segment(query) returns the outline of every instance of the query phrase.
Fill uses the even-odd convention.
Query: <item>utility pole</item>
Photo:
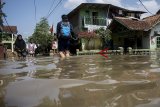
[[[2,40],[2,28],[3,24],[2,15],[3,17],[2,12],[2,4],[1,0],[0,1],[0,43]]]

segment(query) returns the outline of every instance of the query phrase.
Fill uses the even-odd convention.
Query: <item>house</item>
[[[160,14],[160,9],[159,9],[156,14]]]
[[[78,6],[78,7],[73,10],[68,14],[69,20],[72,24],[75,32],[88,31],[88,30],[91,31],[99,28],[102,27],[106,28],[110,23],[113,18],[114,17],[118,16],[125,17],[134,17],[139,19],[141,15],[141,14],[146,13],[142,11],[138,11],[130,10],[109,4],[91,3],[83,3]]]
[[[69,21],[70,21],[73,26],[74,31],[79,34],[81,32],[91,32],[102,27],[106,29],[107,27],[111,22],[114,17],[133,17],[139,19],[140,19],[141,14],[145,13],[146,12],[140,11],[129,10],[121,7],[115,6],[111,4],[107,4],[93,3],[82,3],[68,14]],[[91,46],[87,46],[84,48],[90,47],[92,49],[96,49],[100,47],[101,47],[102,43],[100,39],[92,40],[88,39],[91,41],[86,40],[86,38],[83,38],[83,35],[79,35],[82,37],[81,40],[82,44],[87,44]],[[99,45],[97,46],[93,46],[94,44]]]
[[[125,50],[129,47],[131,47],[135,49],[148,49],[155,50],[159,48],[160,48],[160,14],[155,14],[157,15],[150,16],[143,19],[129,18],[119,17],[115,17],[111,23],[108,28],[112,31],[112,37],[114,44],[114,48],[123,47],[125,48]]]
[[[2,33],[1,31],[2,37],[2,43],[7,46],[7,49],[11,49],[12,53],[14,51],[13,46],[17,32],[19,32],[17,30],[17,26],[3,26],[2,29]]]

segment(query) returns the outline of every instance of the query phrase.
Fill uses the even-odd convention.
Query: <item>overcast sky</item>
[[[95,3],[104,3],[111,4],[122,7],[127,9],[138,10],[146,11],[147,12],[144,8],[140,3],[139,0],[62,0],[62,1],[58,7],[56,9],[55,7],[58,3],[61,0],[35,0],[36,10],[36,15],[35,13],[34,0],[1,0],[6,3],[6,4],[3,9],[4,13],[6,13],[7,17],[7,22],[8,20],[9,25],[13,25],[18,27],[18,33],[19,33],[27,37],[27,36],[31,36],[34,30],[36,23],[40,21],[40,18],[45,17],[54,9],[53,13],[48,17],[48,21],[50,26],[53,24],[55,29],[57,22],[61,20],[61,18],[60,18],[62,14],[67,14],[72,10],[82,3],[90,2]],[[151,13],[155,14],[160,8],[160,0],[141,0],[146,7]],[[150,16],[152,14],[146,13],[148,14],[144,14],[142,17]],[[51,11],[49,13],[50,7],[51,9]],[[53,7],[52,4],[52,2],[53,3]]]

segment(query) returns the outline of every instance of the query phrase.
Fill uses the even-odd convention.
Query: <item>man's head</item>
[[[68,22],[68,19],[67,14],[66,16],[65,14],[61,16],[63,22]]]

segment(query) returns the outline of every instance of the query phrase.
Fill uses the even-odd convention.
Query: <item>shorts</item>
[[[70,42],[70,40],[68,39],[62,39],[58,40],[58,51],[64,51],[69,50]]]
[[[26,57],[27,56],[27,52],[25,51],[17,51],[18,57]]]

